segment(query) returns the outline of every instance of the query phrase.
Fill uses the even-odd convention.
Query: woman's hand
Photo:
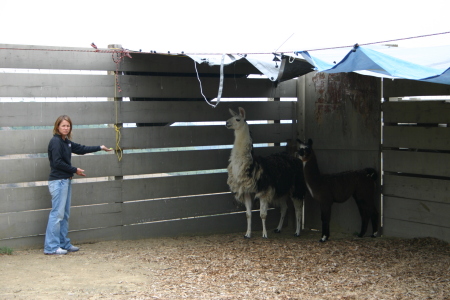
[[[107,148],[107,147],[103,145],[99,146],[102,148],[100,149],[104,151],[108,151],[108,152],[113,150],[113,148]]]
[[[80,176],[87,176],[84,174],[84,170],[79,168],[77,168],[76,174]]]

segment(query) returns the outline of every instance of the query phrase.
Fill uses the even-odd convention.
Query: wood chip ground
[[[268,239],[261,239],[259,231],[250,239],[244,239],[242,234],[231,234],[204,236],[148,239],[136,241],[111,241],[80,245],[81,251],[63,256],[44,256],[41,249],[15,251],[13,255],[0,255],[2,278],[0,285],[0,299],[6,299],[450,299],[450,245],[433,238],[406,239],[388,238],[357,238],[345,236],[323,243],[318,242],[320,236],[319,232],[306,232],[299,239],[285,233],[278,235],[271,233]]]

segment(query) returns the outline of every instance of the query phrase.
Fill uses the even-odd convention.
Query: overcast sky
[[[300,1],[228,0],[222,1],[136,0],[132,1],[98,0],[61,1],[39,0],[27,1],[2,1],[0,23],[1,29],[0,44],[26,44],[46,46],[90,47],[90,42],[95,42],[98,47],[105,48],[110,44],[120,44],[126,49],[146,51],[200,53],[268,53],[276,51],[283,52],[360,44],[450,31],[450,22],[448,16],[450,9],[450,0],[405,1],[401,0],[377,1],[338,1]],[[396,42],[401,47],[413,47],[441,45],[450,45],[450,34],[432,37]]]

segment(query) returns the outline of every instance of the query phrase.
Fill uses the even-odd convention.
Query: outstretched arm
[[[106,146],[102,145],[100,146],[101,150],[105,151],[109,151],[108,152],[113,150],[113,148],[107,148]]]
[[[85,174],[83,169],[79,168],[77,168],[76,173],[77,175],[82,176],[86,176],[86,174]],[[100,149],[104,151],[109,151],[107,152],[114,150],[111,148],[107,148],[106,146],[102,145],[101,144]]]

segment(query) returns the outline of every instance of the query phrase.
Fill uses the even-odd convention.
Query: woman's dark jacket
[[[59,134],[55,134],[50,141],[48,147],[48,156],[50,163],[51,171],[48,180],[57,180],[71,178],[78,168],[71,166],[71,153],[80,154],[84,154],[98,151],[102,150],[100,146],[86,146],[78,144],[73,142],[68,139],[63,140]]]

